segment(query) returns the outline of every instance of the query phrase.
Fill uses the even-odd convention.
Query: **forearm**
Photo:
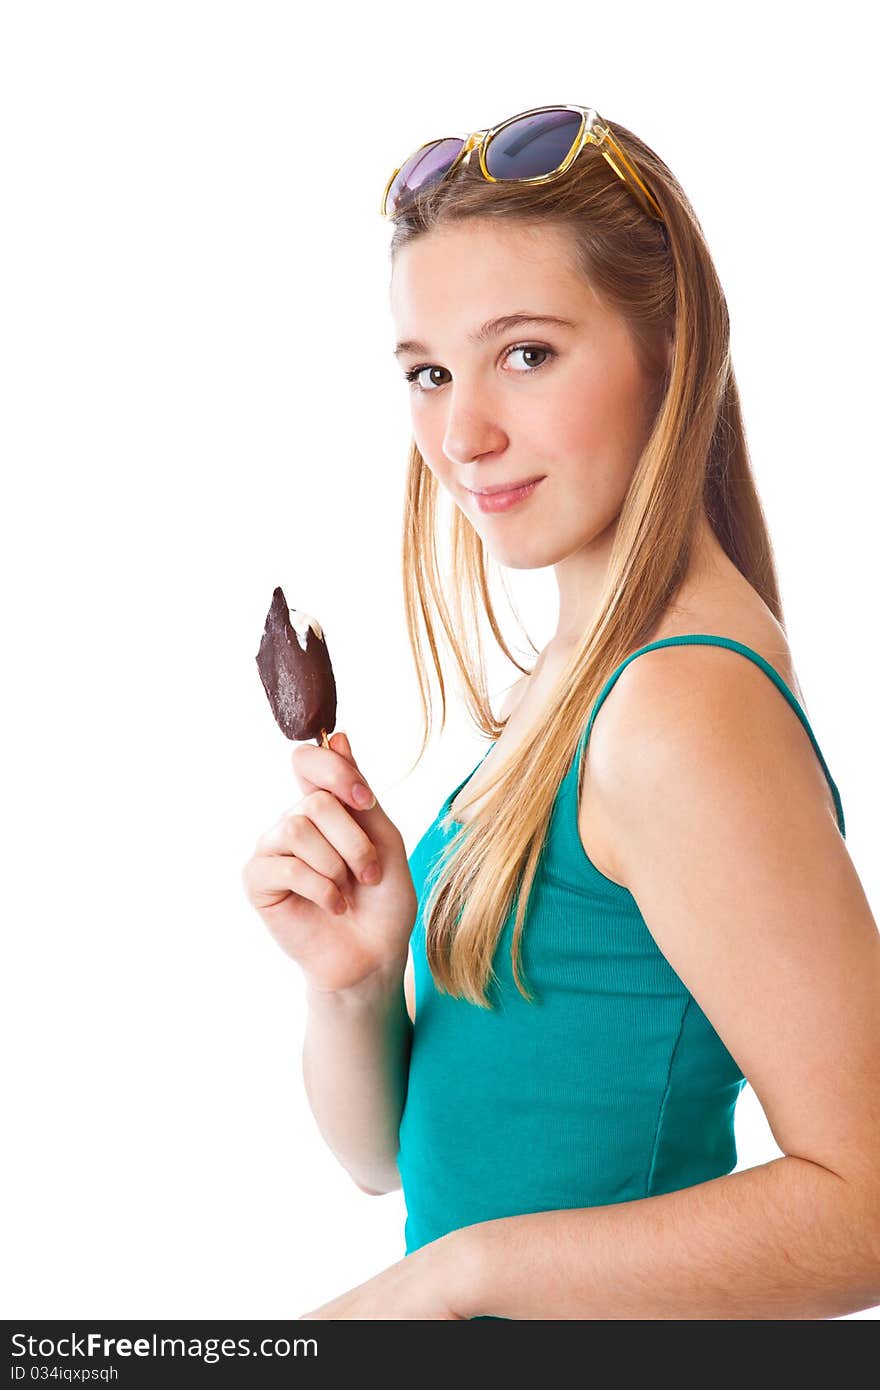
[[[880,1243],[875,1196],[873,1211],[864,1193],[821,1166],[791,1155],[672,1193],[601,1207],[540,1212],[480,1223],[452,1233],[446,1239],[458,1247],[459,1262],[447,1261],[447,1268],[461,1270],[464,1287],[449,1290],[464,1317],[490,1316],[514,1319],[826,1319],[880,1305]]]
[[[359,988],[333,993],[307,989],[308,1011],[303,1049],[303,1078],[309,1103],[323,1138],[356,1183],[373,1193],[383,1193],[401,1186],[397,1167],[398,1135],[407,1089],[412,1025],[406,1010],[402,964],[399,970],[391,970]]]

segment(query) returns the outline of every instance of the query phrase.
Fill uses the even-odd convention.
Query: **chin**
[[[544,568],[553,565],[558,558],[554,552],[544,553],[535,546],[511,546],[501,547],[492,544],[484,535],[482,538],[487,551],[495,562],[509,569],[528,571]]]

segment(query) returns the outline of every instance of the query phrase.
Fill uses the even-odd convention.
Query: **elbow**
[[[367,1186],[356,1179],[353,1180],[358,1188],[363,1192],[371,1196],[382,1196],[401,1188],[401,1183],[399,1173],[385,1185],[379,1188]]]

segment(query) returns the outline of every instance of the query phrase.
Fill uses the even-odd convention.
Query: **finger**
[[[304,798],[295,809],[283,814],[275,824],[258,841],[255,859],[298,858],[308,865],[313,871],[334,882],[340,891],[350,886],[349,870],[344,858],[310,818],[307,810],[309,798]],[[328,795],[319,791],[310,795]]]
[[[330,745],[333,750],[338,752],[348,760],[354,763],[354,760],[347,734],[343,731],[339,731],[330,738]]]
[[[291,755],[294,771],[304,791],[310,792],[320,787],[333,792],[336,797],[354,810],[361,811],[372,810],[379,806],[375,796],[353,758],[335,749],[307,743],[297,745]],[[355,792],[358,786],[365,788],[364,795]]]
[[[249,899],[256,908],[272,907],[292,893],[309,900],[324,911],[340,914],[347,910],[347,901],[338,884],[331,878],[320,873],[302,859],[286,854],[273,854],[257,857],[248,864],[245,875],[245,885]]]
[[[358,805],[357,810],[370,810],[375,809],[376,803],[375,795],[371,790],[368,783],[360,770],[352,752],[348,737],[345,732],[341,731],[330,740],[332,749],[340,753],[353,767],[362,785],[366,786],[373,798],[373,804]]]
[[[366,872],[371,865],[381,866],[378,851],[367,833],[332,792],[319,788],[302,799],[294,811],[281,817],[265,836],[259,846],[261,852],[277,852],[293,854],[304,859],[319,872],[334,879],[341,888],[347,880],[340,878],[340,865],[343,873],[349,869],[354,878],[364,883],[378,882],[379,878],[370,878]]]

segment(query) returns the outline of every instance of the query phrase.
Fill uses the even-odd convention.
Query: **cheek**
[[[557,399],[553,414],[552,441],[561,451],[561,456],[586,460],[604,471],[632,471],[644,442],[646,410],[645,388],[642,381],[625,372],[610,373],[596,370],[583,374],[579,382]]]
[[[544,446],[570,499],[572,524],[579,525],[586,519],[608,521],[618,512],[628,490],[642,448],[643,432],[637,401],[595,384],[576,395],[571,392],[554,417],[553,429]]]
[[[551,458],[563,464],[567,461],[572,469],[583,477],[599,469],[604,471],[619,453],[620,422],[616,407],[599,383],[593,382],[568,391],[555,402],[553,410],[545,418],[544,447]]]

